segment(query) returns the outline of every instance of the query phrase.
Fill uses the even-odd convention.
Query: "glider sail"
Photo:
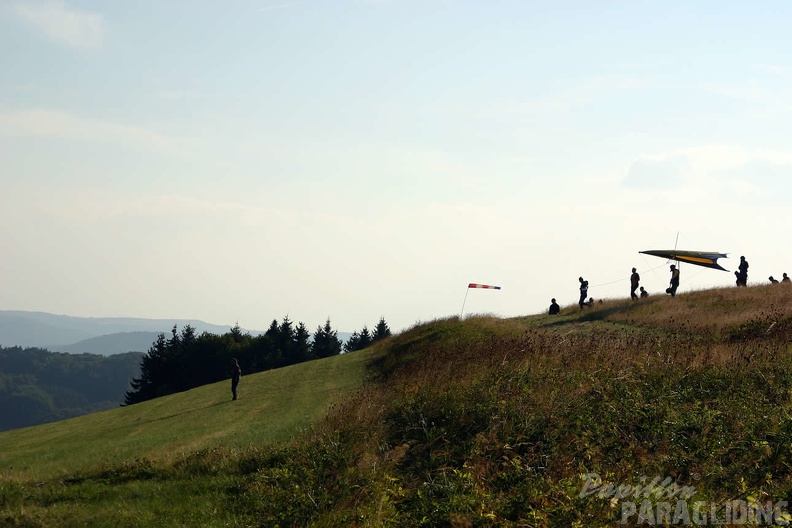
[[[719,270],[728,271],[717,263],[718,258],[727,258],[727,254],[718,252],[679,250],[648,250],[638,252],[645,254],[692,264]]]

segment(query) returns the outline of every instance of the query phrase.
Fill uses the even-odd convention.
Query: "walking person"
[[[588,292],[588,282],[583,277],[579,277],[580,287],[579,307],[582,310],[584,306]]]
[[[238,362],[237,358],[232,358],[231,378],[232,384],[232,400],[237,400],[238,398],[237,388],[241,377],[241,369]]]
[[[632,268],[632,273],[630,277],[631,289],[631,297],[633,301],[638,300],[638,296],[635,291],[639,288],[640,277],[635,267]]]
[[[678,287],[679,287],[680,275],[680,271],[675,265],[671,265],[670,270],[671,274],[670,285],[666,292],[667,293],[674,297]]]

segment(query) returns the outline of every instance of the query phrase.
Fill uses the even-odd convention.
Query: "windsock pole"
[[[470,289],[493,289],[500,290],[501,288],[500,286],[496,286],[474,283],[469,283],[467,288],[460,315],[460,319],[463,317],[464,309],[468,293],[469,293]]]

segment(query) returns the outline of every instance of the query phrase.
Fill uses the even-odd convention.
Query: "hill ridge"
[[[759,501],[783,502],[792,488],[792,472],[786,462],[792,442],[792,294],[782,286],[705,290],[638,301],[608,300],[590,309],[565,306],[559,316],[540,314],[504,319],[485,316],[453,317],[417,324],[369,349],[242,378],[242,401],[255,386],[255,397],[234,408],[222,383],[46,428],[0,434],[0,467],[22,492],[4,499],[25,509],[2,509],[17,520],[58,519],[63,512],[51,500],[99,490],[109,498],[96,502],[80,501],[68,516],[72,523],[104,517],[122,525],[134,518],[139,525],[194,523],[289,526],[396,525],[608,526],[617,524],[629,501],[581,494],[585,475],[597,474],[611,483],[631,485],[643,476],[657,475],[696,489],[695,499],[719,505],[738,496],[749,509]],[[69,431],[103,426],[134,440],[135,455],[117,441],[88,445],[94,457],[68,458]],[[146,514],[125,507],[121,497],[132,489],[145,504]],[[301,405],[295,379],[321,399],[320,405]],[[287,415],[293,419],[281,427],[266,418]],[[52,482],[37,492],[26,479]],[[64,488],[63,479],[77,479]]]

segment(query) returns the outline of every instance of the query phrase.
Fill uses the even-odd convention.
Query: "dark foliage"
[[[197,336],[193,327],[187,325],[179,332],[175,325],[172,330],[170,339],[161,333],[140,362],[140,376],[131,381],[131,389],[125,394],[124,405],[130,405],[165,395],[183,391],[202,385],[217,382],[230,377],[232,358],[237,358],[244,374],[248,374],[295,364],[317,358],[338,354],[341,348],[336,331],[332,330],[329,320],[314,336],[315,341],[319,335],[319,345],[311,342],[312,337],[306,326],[301,322],[295,325],[286,315],[280,323],[274,319],[264,335],[253,337],[236,326],[224,335],[216,335],[205,332]]]
[[[354,331],[348,340],[344,345],[344,352],[351,352],[364,349],[376,342],[390,336],[391,332],[384,318],[385,317],[381,317],[373,333],[365,325],[360,332]]]
[[[124,398],[124,392],[130,385],[130,381],[139,371],[141,354],[136,352],[106,356],[87,354],[54,353],[41,348],[0,347],[0,410],[0,431],[60,420],[116,407]]]
[[[311,353],[314,358],[322,358],[329,357],[340,354],[342,349],[342,344],[337,335],[337,331],[332,330],[329,318],[323,327],[319,326],[313,335],[313,339],[311,345]]]

